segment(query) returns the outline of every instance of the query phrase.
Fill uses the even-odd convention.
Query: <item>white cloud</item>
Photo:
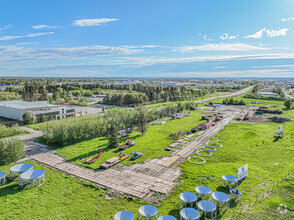
[[[0,27],[0,31],[3,30],[5,30],[13,26],[9,24],[10,25],[3,26],[5,27]]]
[[[41,25],[36,25],[31,27],[34,29],[49,29],[56,28],[59,26],[55,26]]]
[[[41,36],[45,35],[54,34],[54,32],[41,32],[43,33],[38,33],[30,34],[19,36],[0,36],[0,41],[5,40],[9,40],[16,39],[25,38],[34,37]]]
[[[182,47],[172,51],[179,51],[183,53],[185,53],[194,52],[195,50],[204,51],[242,51],[261,50],[268,50],[268,48],[257,46],[252,46],[247,44],[239,43],[230,44],[226,44],[220,43],[222,44],[208,44],[200,46],[188,46]]]
[[[243,37],[245,38],[261,38],[263,36],[263,32],[266,31],[266,28],[264,28],[254,34]]]
[[[292,74],[291,70],[285,69],[271,69],[251,70],[245,69],[243,70],[231,71],[227,71],[207,72],[170,72],[161,74],[161,76],[175,77],[179,76],[194,77],[200,77],[198,76],[205,77],[255,77],[274,77],[272,76],[279,77],[288,77]]]
[[[118,21],[118,19],[102,18],[98,18],[100,19],[85,19],[75,20],[73,23],[74,25],[79,26],[85,27],[86,26],[99,26],[99,25],[107,23],[113,21]]]
[[[289,30],[288,28],[284,28],[277,30],[269,30],[265,28],[262,29],[254,34],[243,37],[246,38],[255,38],[257,39],[262,37],[264,32],[265,32],[268,37],[269,37],[286,36],[287,35],[287,31]]]
[[[230,39],[234,39],[237,37],[235,36],[230,36],[229,34],[225,33],[219,37],[223,40]]]
[[[281,28],[283,29],[275,30],[266,30],[266,32],[267,36],[272,37],[282,36],[286,36],[287,35],[287,31],[290,29],[287,28]]]
[[[127,64],[147,65],[164,64],[189,63],[200,62],[222,61],[226,61],[247,60],[266,60],[287,59],[294,59],[294,53],[284,53],[280,54],[270,54],[248,55],[230,55],[208,56],[203,56],[201,57],[199,56],[175,58],[161,58],[139,57],[124,57],[125,60],[130,61],[132,61]],[[117,64],[121,65],[121,61]]]
[[[142,47],[128,46],[119,46],[117,47],[100,45],[66,48],[60,48],[38,49],[26,48],[22,46],[14,45],[8,46],[0,46],[0,61],[4,62],[11,61],[15,61],[38,60],[56,60],[75,59],[79,59],[95,57],[109,55],[130,55],[142,51]]]
[[[280,20],[283,22],[290,21],[294,21],[294,17],[288,17],[290,18],[284,18]]]

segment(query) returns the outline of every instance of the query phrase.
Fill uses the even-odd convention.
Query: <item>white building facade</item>
[[[29,112],[34,116],[36,117],[38,122],[42,121],[44,117],[48,120],[56,120],[75,116],[75,109],[64,106],[58,106],[47,103],[49,102],[43,101],[36,102],[20,101],[0,101],[0,117],[1,117],[23,121],[22,117],[25,112]]]

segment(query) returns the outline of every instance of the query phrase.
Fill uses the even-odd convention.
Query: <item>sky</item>
[[[294,77],[294,0],[289,0],[139,0],[52,0],[48,1],[32,0],[0,0],[0,76],[5,77],[196,77]]]

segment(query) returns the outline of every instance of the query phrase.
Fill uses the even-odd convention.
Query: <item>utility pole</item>
[[[46,137],[47,141],[47,147],[48,145],[48,138],[49,134],[48,123],[49,118],[48,117],[50,116],[47,116],[47,121],[46,119],[47,123],[46,127],[47,133],[47,139]]]

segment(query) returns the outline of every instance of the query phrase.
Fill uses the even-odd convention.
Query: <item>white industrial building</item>
[[[1,117],[18,120],[22,121],[23,119],[22,117],[25,112],[29,112],[33,115],[31,116],[36,116],[38,122],[42,121],[44,117],[49,120],[56,120],[75,116],[75,109],[64,106],[59,106],[50,104],[46,101],[31,102],[27,101],[0,101],[0,117]]]
[[[280,97],[277,93],[269,92],[259,92],[259,94],[261,94],[266,97],[278,97],[276,98]]]

